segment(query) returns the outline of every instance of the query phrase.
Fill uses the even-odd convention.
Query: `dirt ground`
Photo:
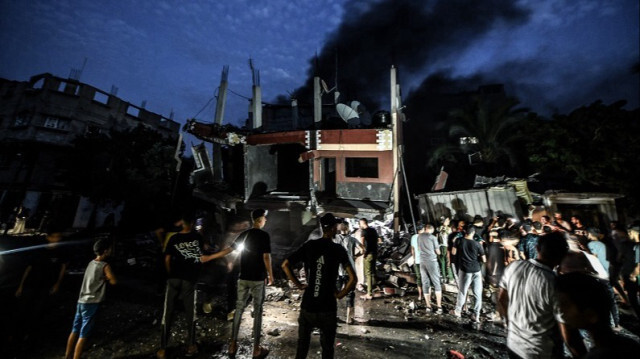
[[[418,306],[416,310],[411,309],[417,301],[417,292],[408,289],[406,296],[381,297],[368,302],[356,298],[356,316],[359,323],[350,325],[340,321],[336,341],[336,358],[446,358],[450,349],[460,352],[467,358],[506,358],[505,331],[501,326],[488,321],[472,325],[470,318],[457,319],[449,314],[424,314],[424,307]],[[163,299],[161,283],[137,278],[135,272],[119,276],[120,284],[109,290],[107,302],[103,304],[83,358],[154,358],[159,344],[161,315]],[[7,357],[24,358],[62,358],[75,309],[75,303],[82,274],[72,274],[66,278],[61,293],[49,300],[45,314],[30,338],[16,347]],[[282,282],[279,287],[269,287],[264,308],[263,329],[263,342],[271,351],[270,358],[294,358],[297,338],[297,322],[301,292],[291,289]],[[226,320],[224,305],[224,288],[218,288],[213,294],[213,311],[209,315],[199,311],[197,333],[200,353],[197,358],[225,358],[231,322]],[[183,357],[186,328],[183,313],[179,312],[168,349],[169,357]],[[251,354],[251,306],[245,311],[240,333],[240,347],[236,358],[249,358]],[[638,321],[628,314],[623,314],[624,333],[632,336],[639,331]],[[320,358],[319,335],[313,335],[308,358]],[[455,301],[455,293],[446,293],[444,300],[445,311],[451,309]],[[344,320],[345,309],[342,301],[338,314]],[[491,310],[486,303],[484,309]]]

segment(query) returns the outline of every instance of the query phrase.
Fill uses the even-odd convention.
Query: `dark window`
[[[345,158],[346,173],[346,177],[378,178],[378,158]]]
[[[139,115],[140,109],[131,105],[130,104],[127,108],[127,109],[126,113],[134,117],[138,117]]]
[[[39,80],[34,83],[33,88],[34,89],[42,89],[44,84],[44,78],[40,78]]]
[[[93,100],[100,103],[107,105],[108,103],[109,97],[110,96],[106,94],[101,92],[96,91],[94,94]]]
[[[29,119],[24,114],[20,114],[16,116],[13,125],[13,127],[20,127],[28,125],[29,121]]]

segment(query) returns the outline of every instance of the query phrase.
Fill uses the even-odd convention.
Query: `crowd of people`
[[[569,222],[564,220],[561,213],[555,213],[553,221],[549,216],[541,216],[539,221],[526,217],[522,223],[515,217],[497,216],[488,221],[477,215],[468,223],[463,220],[456,221],[443,217],[436,231],[431,223],[420,227],[410,241],[420,297],[424,296],[427,313],[442,314],[441,299],[442,294],[441,283],[454,283],[458,290],[456,303],[450,314],[461,318],[471,286],[475,304],[469,314],[474,322],[489,320],[502,323],[508,328],[507,344],[510,358],[562,358],[564,348],[577,358],[586,354],[586,348],[578,329],[588,330],[595,349],[588,355],[607,354],[611,357],[622,357],[640,348],[636,342],[622,340],[616,333],[620,331],[619,305],[629,310],[635,318],[640,318],[638,283],[640,272],[640,254],[639,227],[636,223],[624,230],[622,225],[615,221],[611,222],[610,231],[603,233],[596,227],[588,227],[579,215],[572,216]],[[601,302],[587,302],[573,291],[574,286],[570,281],[577,277],[599,292],[592,294]],[[596,323],[576,321],[575,311],[594,310],[598,309]],[[481,316],[483,292],[491,296],[495,311]],[[431,286],[435,291],[436,310],[432,311]],[[605,317],[601,308],[608,308]]]
[[[419,225],[410,242],[413,270],[418,286],[418,300],[423,301],[426,315],[469,316],[473,322],[491,321],[503,324],[507,329],[507,347],[510,358],[561,358],[566,350],[575,357],[624,357],[640,349],[639,344],[620,335],[620,306],[639,319],[638,286],[640,271],[640,228],[635,224],[626,228],[614,220],[607,233],[589,226],[577,215],[566,221],[556,212],[553,219],[544,215],[538,220],[499,216],[486,220],[478,215],[469,222],[442,217],[439,224]],[[236,237],[231,244],[217,251],[211,251],[195,227],[195,217],[190,214],[183,214],[177,230],[165,233],[162,260],[167,275],[157,358],[166,358],[178,300],[183,302],[188,326],[185,355],[197,355],[195,294],[202,264],[234,254],[237,258],[233,290],[232,327],[227,352],[231,358],[238,352],[240,323],[250,298],[253,302],[253,358],[268,357],[269,349],[261,345],[263,303],[265,299],[265,286],[274,284],[270,235],[264,229],[269,211],[258,209],[251,212],[251,226]],[[365,218],[359,219],[357,228],[351,228],[348,222],[326,213],[319,218],[318,231],[301,246],[288,254],[281,267],[287,279],[304,292],[298,322],[298,339],[296,358],[307,357],[312,330],[319,329],[323,358],[333,358],[338,314],[337,301],[346,297],[346,323],[353,323],[356,284],[362,292],[361,300],[371,300],[378,296],[377,270],[380,236]],[[107,284],[116,284],[115,276],[107,260],[112,251],[111,242],[99,239],[93,246],[95,257],[86,268],[66,349],[66,358],[79,358],[95,323],[95,314],[104,298]],[[33,308],[47,295],[43,291],[57,291],[65,272],[67,261],[55,255],[39,266],[28,266],[14,295]],[[443,308],[443,289],[446,284],[457,287],[457,298],[454,307]],[[48,247],[60,241],[59,231],[49,231],[46,237]],[[483,311],[483,296],[490,297],[495,311]],[[583,342],[585,335],[589,337],[589,351]]]

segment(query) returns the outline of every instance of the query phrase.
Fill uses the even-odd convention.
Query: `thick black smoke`
[[[295,91],[294,95],[303,102],[312,97],[314,75],[320,76],[332,87],[335,76],[337,55],[338,86],[344,100],[358,99],[370,109],[376,109],[382,99],[388,98],[389,86],[389,70],[392,64],[399,68],[401,84],[415,81],[405,81],[417,76],[433,62],[469,45],[499,23],[522,23],[528,21],[529,11],[521,8],[512,0],[442,0],[436,1],[386,0],[366,3],[359,1],[351,1],[346,4],[343,22],[330,37],[316,58],[311,59],[311,69],[305,85]]]

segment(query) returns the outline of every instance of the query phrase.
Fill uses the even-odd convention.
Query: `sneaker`
[[[436,311],[434,312],[437,314],[443,314],[443,310],[442,307],[438,307]]]
[[[461,312],[457,311],[455,309],[450,311],[450,314],[457,318],[461,318]]]
[[[427,313],[427,314],[432,312],[432,308],[430,307],[426,307],[425,309],[425,313]]]
[[[478,315],[474,315],[473,318],[473,322],[478,323],[482,322],[481,321],[479,313]]]

